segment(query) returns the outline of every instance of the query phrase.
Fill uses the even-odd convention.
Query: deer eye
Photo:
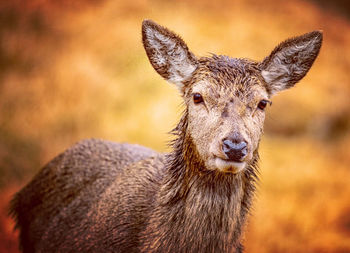
[[[272,104],[271,103],[271,102],[267,100],[261,100],[258,105],[257,107],[261,110],[264,110],[268,103]]]
[[[203,98],[201,94],[197,93],[194,93],[193,96],[193,100],[195,104],[199,104],[199,103],[203,102]]]

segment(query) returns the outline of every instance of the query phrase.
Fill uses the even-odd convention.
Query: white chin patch
[[[246,166],[246,162],[235,162],[224,160],[220,158],[216,157],[215,160],[215,167],[219,170],[223,172],[226,172],[237,173],[243,170]]]

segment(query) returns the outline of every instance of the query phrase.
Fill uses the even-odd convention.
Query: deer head
[[[185,136],[191,142],[203,165],[205,170],[236,173],[244,170],[257,156],[257,150],[262,133],[265,116],[265,107],[271,103],[271,97],[278,92],[294,86],[298,81],[304,77],[312,65],[318,54],[322,43],[322,32],[314,31],[301,36],[289,39],[280,44],[261,62],[215,55],[198,58],[191,53],[183,40],[176,34],[150,20],[145,20],[142,31],[144,48],[153,67],[163,78],[177,86],[184,100],[186,106],[187,124]]]

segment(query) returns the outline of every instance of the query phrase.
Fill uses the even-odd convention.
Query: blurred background
[[[14,193],[27,183],[38,170],[56,155],[83,138],[101,138],[121,142],[138,143],[162,151],[168,151],[167,143],[172,137],[166,133],[175,126],[182,110],[181,101],[175,88],[163,81],[149,64],[141,42],[141,21],[149,18],[179,33],[197,56],[206,56],[212,53],[263,60],[281,40],[315,30],[324,30],[324,42],[319,56],[309,73],[296,87],[273,98],[273,106],[268,109],[264,135],[261,145],[261,180],[245,236],[246,252],[350,252],[350,62],[350,9],[347,1],[305,0],[278,1],[274,0],[250,0],[218,1],[202,0],[188,1],[106,0],[102,1],[84,0],[78,1],[16,0],[6,1],[0,0],[0,252],[18,252],[17,232],[13,232],[13,221],[7,217],[8,203]]]

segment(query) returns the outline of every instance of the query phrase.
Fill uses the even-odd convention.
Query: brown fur
[[[80,142],[57,157],[42,169],[36,177],[16,195],[12,202],[11,212],[16,221],[16,228],[20,229],[20,242],[23,252],[242,252],[241,231],[251,204],[257,178],[258,147],[263,128],[265,112],[257,106],[262,100],[267,100],[276,92],[292,86],[305,75],[318,54],[323,34],[316,32],[289,40],[281,44],[261,63],[246,59],[239,59],[214,55],[197,59],[188,49],[184,41],[171,31],[151,21],[144,21],[142,30],[144,47],[152,65],[162,77],[178,86],[187,107],[178,125],[172,132],[175,136],[172,146],[173,150],[168,154],[161,154],[141,146],[96,140],[88,140]],[[240,162],[231,162],[222,148],[222,142],[227,137],[244,139],[247,143],[247,156]],[[193,93],[200,93],[204,102],[193,103]]]

